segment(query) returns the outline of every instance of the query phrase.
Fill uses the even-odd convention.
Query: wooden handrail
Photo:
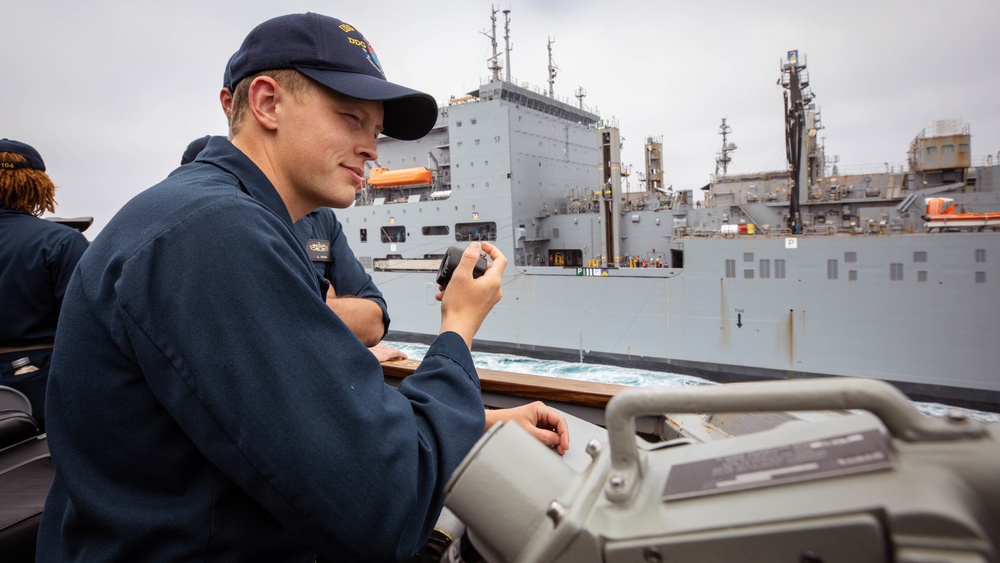
[[[603,409],[609,400],[627,386],[592,382],[477,368],[482,391],[546,401],[564,403]],[[421,363],[414,360],[394,360],[381,363],[385,377],[402,379],[412,374]]]

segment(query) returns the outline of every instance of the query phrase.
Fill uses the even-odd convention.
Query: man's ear
[[[227,122],[231,121],[232,97],[231,92],[226,88],[222,88],[220,91],[220,103],[222,107],[223,111],[227,118]]]
[[[255,120],[266,130],[277,130],[277,103],[282,93],[280,85],[272,78],[266,75],[255,78],[249,87],[248,96],[248,109]]]

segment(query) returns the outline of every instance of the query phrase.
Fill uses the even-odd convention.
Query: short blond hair
[[[0,169],[0,207],[7,209],[23,211],[39,217],[46,211],[55,212],[55,186],[51,179],[45,171],[28,168]],[[0,152],[0,161],[9,162],[27,163],[28,159],[18,153]]]
[[[275,80],[283,89],[293,95],[297,95],[311,85],[311,81],[304,75],[293,69],[278,69],[258,72],[243,79],[238,83],[232,95],[232,99],[230,115],[230,137],[238,133],[242,126],[242,123],[249,106],[249,88],[254,79],[261,76],[268,76]]]

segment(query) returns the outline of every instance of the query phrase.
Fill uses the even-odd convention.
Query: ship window
[[[785,274],[785,259],[775,259],[775,279],[785,279],[786,275]]]
[[[975,249],[975,263],[986,263],[986,249]]]
[[[499,143],[501,139],[500,136],[496,136],[494,137],[495,143]]]
[[[743,260],[745,262],[753,262],[754,260],[754,254],[750,252],[744,253]]]
[[[726,278],[735,278],[736,265],[734,259],[726,259],[725,262],[725,274]]]
[[[930,146],[926,147],[926,156],[931,157],[936,157],[937,153],[937,147],[935,146]]]
[[[927,262],[927,251],[915,251],[913,254],[913,261],[916,263],[923,262]]]
[[[890,263],[890,281],[899,281],[903,280],[903,263]]]
[[[752,269],[744,269],[744,279],[754,279],[754,270]]]
[[[941,147],[942,151],[942,155],[949,155],[954,153],[954,145],[950,144],[946,144]]]
[[[463,142],[462,141],[458,141],[457,143],[457,147],[461,147],[463,146]]]
[[[928,272],[925,270],[921,270],[917,271],[917,281],[920,282],[926,282],[928,278]]]
[[[455,224],[455,235],[456,241],[495,241],[497,231],[495,222],[478,222],[460,223]]]
[[[381,228],[381,241],[384,243],[405,242],[406,238],[406,231],[404,226],[386,226]]]
[[[844,257],[844,261],[847,263],[855,263],[857,260],[857,253],[855,252],[845,252]]]
[[[462,121],[456,121],[456,127],[461,127],[462,125]]]
[[[959,143],[958,147],[960,148],[958,149],[960,153],[969,153],[970,151],[970,145],[967,143]]]
[[[473,144],[477,146],[480,145],[480,139],[475,139]]]
[[[559,228],[553,228],[552,231],[552,237],[553,239],[557,239],[560,237]]]
[[[426,226],[422,227],[422,234],[426,236],[434,236],[447,235],[451,232],[448,226],[442,225],[444,226]]]
[[[986,272],[984,271],[979,271],[975,272],[975,283],[986,283]]]
[[[760,279],[766,279],[770,278],[770,259],[761,259],[759,264],[760,274]]]
[[[470,124],[474,125],[477,124],[477,119],[475,118],[471,118],[470,120]]]
[[[827,271],[828,279],[834,280],[838,279],[838,262],[835,258],[827,261]]]
[[[856,270],[849,270],[848,275],[849,273],[849,278],[848,276],[849,281],[857,281],[858,279],[858,271]]]
[[[367,229],[365,228],[361,228],[360,231],[360,242],[365,243],[367,242]]]

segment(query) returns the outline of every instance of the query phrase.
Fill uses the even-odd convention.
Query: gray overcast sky
[[[778,65],[788,50],[797,49],[807,57],[813,91],[821,111],[828,156],[839,155],[841,170],[902,164],[911,138],[938,119],[960,118],[971,126],[973,156],[1000,153],[1000,32],[1000,0],[843,0],[814,2],[714,0],[512,0],[494,5],[511,10],[512,78],[546,87],[547,39],[554,38],[554,59],[559,69],[555,94],[571,100],[577,86],[587,90],[586,103],[618,121],[626,143],[622,163],[642,171],[644,138],[663,136],[665,179],[677,189],[696,189],[708,182],[721,141],[717,129],[725,116],[736,145],[731,174],[784,167],[782,104]],[[441,103],[476,88],[487,72],[491,2],[476,0],[376,0],[351,3],[249,0],[226,2],[182,0],[158,2],[7,0],[3,16],[4,67],[0,87],[0,136],[27,142],[40,151],[59,190],[56,216],[95,216],[91,239],[126,201],[176,168],[187,142],[205,134],[225,134],[225,121],[217,99],[225,62],[256,23],[284,13],[314,11],[340,18],[359,28],[372,43],[390,80],[431,93]],[[502,48],[503,15],[499,13],[499,40]]]

